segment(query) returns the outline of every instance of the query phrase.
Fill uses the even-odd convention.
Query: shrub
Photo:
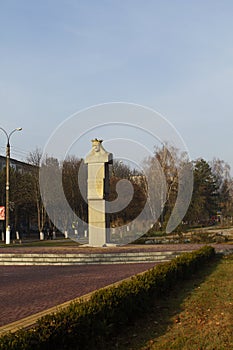
[[[207,261],[213,257],[215,253],[214,248],[206,246],[196,251],[189,253],[185,253],[169,262],[160,264],[140,275],[136,275],[127,281],[123,281],[120,285],[108,287],[95,292],[89,300],[85,302],[72,303],[69,307],[59,312],[48,315],[38,320],[37,324],[34,328],[27,330],[21,330],[11,334],[7,334],[1,337],[0,342],[0,350],[23,350],[72,349],[96,349],[103,339],[111,335],[114,331],[128,322],[148,308],[154,296],[160,296],[167,292],[178,280],[182,280],[189,277]]]

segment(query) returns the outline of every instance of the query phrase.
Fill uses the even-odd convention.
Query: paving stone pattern
[[[48,253],[60,254],[58,253],[67,254],[65,253],[74,254],[85,253],[89,254],[94,253],[103,253],[108,254],[120,252],[132,252],[155,251],[161,251],[159,252],[168,251],[176,251],[195,250],[200,248],[206,244],[153,244],[151,245],[129,245],[118,247],[114,247],[100,248],[72,246],[62,247],[63,246],[55,247],[24,247],[19,245],[15,245],[15,247],[9,247],[9,248],[5,246],[0,249],[0,254],[9,253],[21,253],[19,254],[28,253],[33,253],[38,254],[42,253],[44,254]],[[227,245],[221,244],[210,244],[217,250],[221,249],[225,249]]]
[[[155,263],[146,263],[144,264],[96,265],[62,266],[0,266],[0,273],[1,277],[0,288],[0,326],[7,324],[62,303],[83,295],[100,288],[148,269],[155,265]]]
[[[1,278],[0,283],[0,326],[7,324],[78,297],[105,286],[149,269],[157,263],[152,263],[97,265],[56,266],[0,266],[0,274]],[[107,248],[54,247],[46,248],[37,247],[31,248],[20,247],[10,248],[6,247],[0,249],[0,253],[78,253],[105,253],[118,252],[157,251],[179,251],[199,249],[202,245],[195,244],[173,245],[168,245],[136,246],[129,246],[117,248]],[[227,248],[226,245],[214,245],[217,251],[223,249]]]

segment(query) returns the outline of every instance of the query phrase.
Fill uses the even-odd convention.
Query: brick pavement
[[[1,278],[0,285],[0,326],[4,325],[70,300],[125,278],[146,270],[156,264],[154,263],[142,263],[138,264],[94,265],[58,266],[0,266],[0,274]],[[91,248],[69,247],[43,247],[34,247],[27,248],[23,247],[5,248],[0,249],[0,253],[85,253],[106,253],[114,251],[156,251],[172,251],[193,250],[198,249],[203,245],[193,244],[179,244],[169,245],[137,246],[130,246],[115,248]],[[226,245],[214,245],[217,250],[228,248]],[[229,249],[233,246],[229,245]]]
[[[62,246],[61,242],[61,246],[53,247],[38,247],[28,247],[17,245],[9,247],[5,246],[0,247],[0,254],[9,253],[33,253],[38,254],[45,253],[43,254],[50,253],[58,254],[60,253],[64,254],[66,253],[77,254],[81,253],[85,254],[98,253],[104,253],[106,254],[114,252],[131,252],[154,251],[161,251],[159,252],[168,251],[174,251],[195,250],[200,248],[206,244],[163,244],[141,245],[130,245],[115,247],[96,248],[92,247],[68,246]],[[233,244],[208,244],[213,246],[217,250],[224,249],[228,247],[233,248]]]
[[[1,283],[0,294],[0,326],[2,326],[41,311],[83,295],[100,288],[133,275],[144,271],[155,265],[155,263],[146,263],[144,264],[98,265],[66,266],[0,266]]]

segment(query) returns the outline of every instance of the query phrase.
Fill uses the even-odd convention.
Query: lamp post
[[[20,127],[15,129],[8,134],[4,128],[0,127],[0,130],[2,130],[6,136],[7,140],[6,151],[6,212],[5,216],[6,230],[6,236],[5,238],[6,244],[10,244],[10,234],[9,215],[9,199],[10,181],[9,171],[10,167],[10,138],[13,133],[17,131],[21,131],[23,129]]]

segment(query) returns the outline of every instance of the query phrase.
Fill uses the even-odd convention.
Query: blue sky
[[[141,104],[154,109],[163,115],[172,123],[182,136],[193,160],[200,156],[209,161],[215,157],[225,160],[233,167],[232,151],[233,147],[233,39],[233,3],[229,1],[177,1],[135,0],[113,1],[43,0],[39,1],[27,0],[0,0],[0,126],[9,131],[19,126],[23,127],[23,131],[12,136],[12,156],[21,160],[37,147],[43,148],[50,135],[57,126],[70,115],[84,108],[97,104],[115,101],[120,101]],[[5,138],[0,134],[0,152],[4,154]]]

